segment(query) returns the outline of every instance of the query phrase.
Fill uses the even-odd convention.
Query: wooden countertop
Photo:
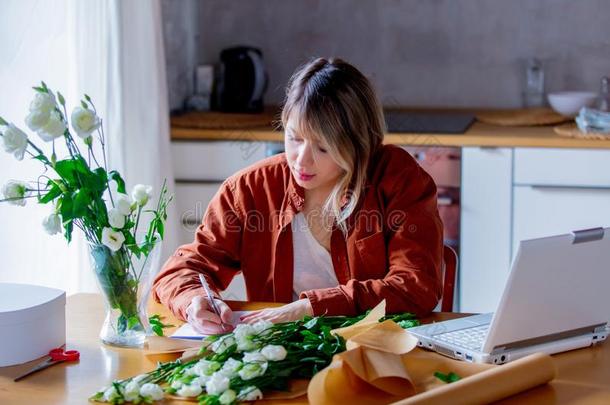
[[[104,317],[104,308],[101,296],[94,294],[78,294],[68,297],[66,310],[67,328],[67,348],[81,351],[81,360],[77,363],[62,363],[35,374],[17,383],[11,379],[30,367],[31,363],[10,367],[0,368],[0,403],[13,405],[40,404],[85,404],[90,395],[113,380],[129,377],[155,369],[157,361],[170,361],[176,357],[170,355],[146,357],[141,350],[117,348],[103,345],[97,337]],[[500,404],[610,404],[610,343],[606,342],[595,347],[576,350],[553,356],[558,376],[549,384],[535,388],[504,400]],[[235,309],[255,309],[269,305],[262,303],[228,302]],[[431,322],[461,316],[454,313],[435,313],[423,322]],[[306,398],[286,401],[257,401],[269,405],[292,404],[306,404]],[[157,304],[151,304],[151,311],[168,317],[168,321],[176,323],[165,308]],[[193,402],[165,400],[164,404],[193,404]]]
[[[464,147],[474,146],[485,147],[526,147],[610,149],[610,140],[582,139],[557,135],[553,130],[553,126],[499,126],[476,121],[464,134],[451,134],[441,133],[437,134],[407,133],[387,133],[385,139],[385,143],[415,146],[431,146]],[[215,112],[199,113],[189,113],[185,116],[172,116],[171,139],[175,141],[267,141],[283,142],[283,133],[273,129],[271,123],[277,115],[269,110],[263,114],[249,118],[251,126],[244,120],[242,125],[231,125],[231,120],[247,118],[247,114],[224,114]],[[213,128],[201,128],[199,124],[202,120],[208,123],[211,119]],[[469,111],[474,112],[483,110],[464,110],[448,109],[442,111]]]

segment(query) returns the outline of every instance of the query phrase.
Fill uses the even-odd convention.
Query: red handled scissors
[[[20,380],[34,373],[47,368],[55,364],[66,361],[71,362],[78,361],[80,357],[80,353],[76,350],[69,350],[65,351],[62,347],[51,350],[48,355],[46,359],[38,364],[33,368],[21,375],[14,379],[15,382]]]

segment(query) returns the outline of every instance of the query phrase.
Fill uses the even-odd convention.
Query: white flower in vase
[[[28,115],[25,120],[26,125],[33,131],[36,132],[40,130],[48,123],[50,116],[50,112],[41,110],[32,110]]]
[[[116,208],[111,208],[108,212],[108,220],[111,227],[119,229],[124,227],[125,225],[126,220],[126,216]]]
[[[130,215],[132,211],[132,206],[133,202],[129,196],[125,194],[119,193],[116,199],[115,204],[115,208],[122,214],[126,216]]]
[[[138,184],[133,187],[132,193],[132,197],[135,202],[140,206],[145,206],[150,198],[152,197],[152,193],[153,189],[152,186],[142,185],[143,184]]]
[[[56,213],[52,213],[43,219],[42,223],[45,230],[49,235],[54,235],[62,232],[62,223],[60,215]]]
[[[115,252],[119,250],[122,246],[125,240],[124,236],[121,232],[113,230],[112,228],[107,227],[102,229],[102,243],[106,246],[112,251]]]
[[[56,108],[56,101],[55,97],[52,92],[45,93],[37,92],[34,97],[30,104],[30,111],[34,111],[49,112]]]
[[[46,142],[50,142],[59,137],[63,136],[67,128],[60,115],[57,111],[52,111],[48,120],[46,124],[37,132],[39,136],[42,140]]]
[[[26,202],[25,198],[28,194],[27,183],[20,181],[10,181],[4,185],[2,191],[4,198],[6,198],[10,204],[21,206],[25,206]]]
[[[12,153],[17,160],[22,160],[28,145],[28,140],[27,135],[13,124],[9,124],[3,131],[1,139],[3,148],[7,153]]]
[[[83,139],[86,139],[90,137],[93,131],[97,130],[101,124],[101,120],[97,116],[94,111],[87,108],[77,107],[73,111],[71,115],[71,123],[73,128],[78,136]]]

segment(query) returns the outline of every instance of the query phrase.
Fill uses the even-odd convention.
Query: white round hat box
[[[46,355],[51,349],[59,347],[65,344],[66,336],[65,313],[66,295],[64,291],[41,286],[22,284],[0,283],[0,367],[15,365],[31,361]]]

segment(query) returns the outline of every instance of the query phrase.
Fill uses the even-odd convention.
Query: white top
[[[297,300],[300,293],[307,290],[334,287],[338,286],[339,284],[335,274],[330,253],[315,239],[311,233],[306,220],[303,214],[299,213],[294,218],[291,224],[293,241],[294,270],[293,279],[293,299]]]

